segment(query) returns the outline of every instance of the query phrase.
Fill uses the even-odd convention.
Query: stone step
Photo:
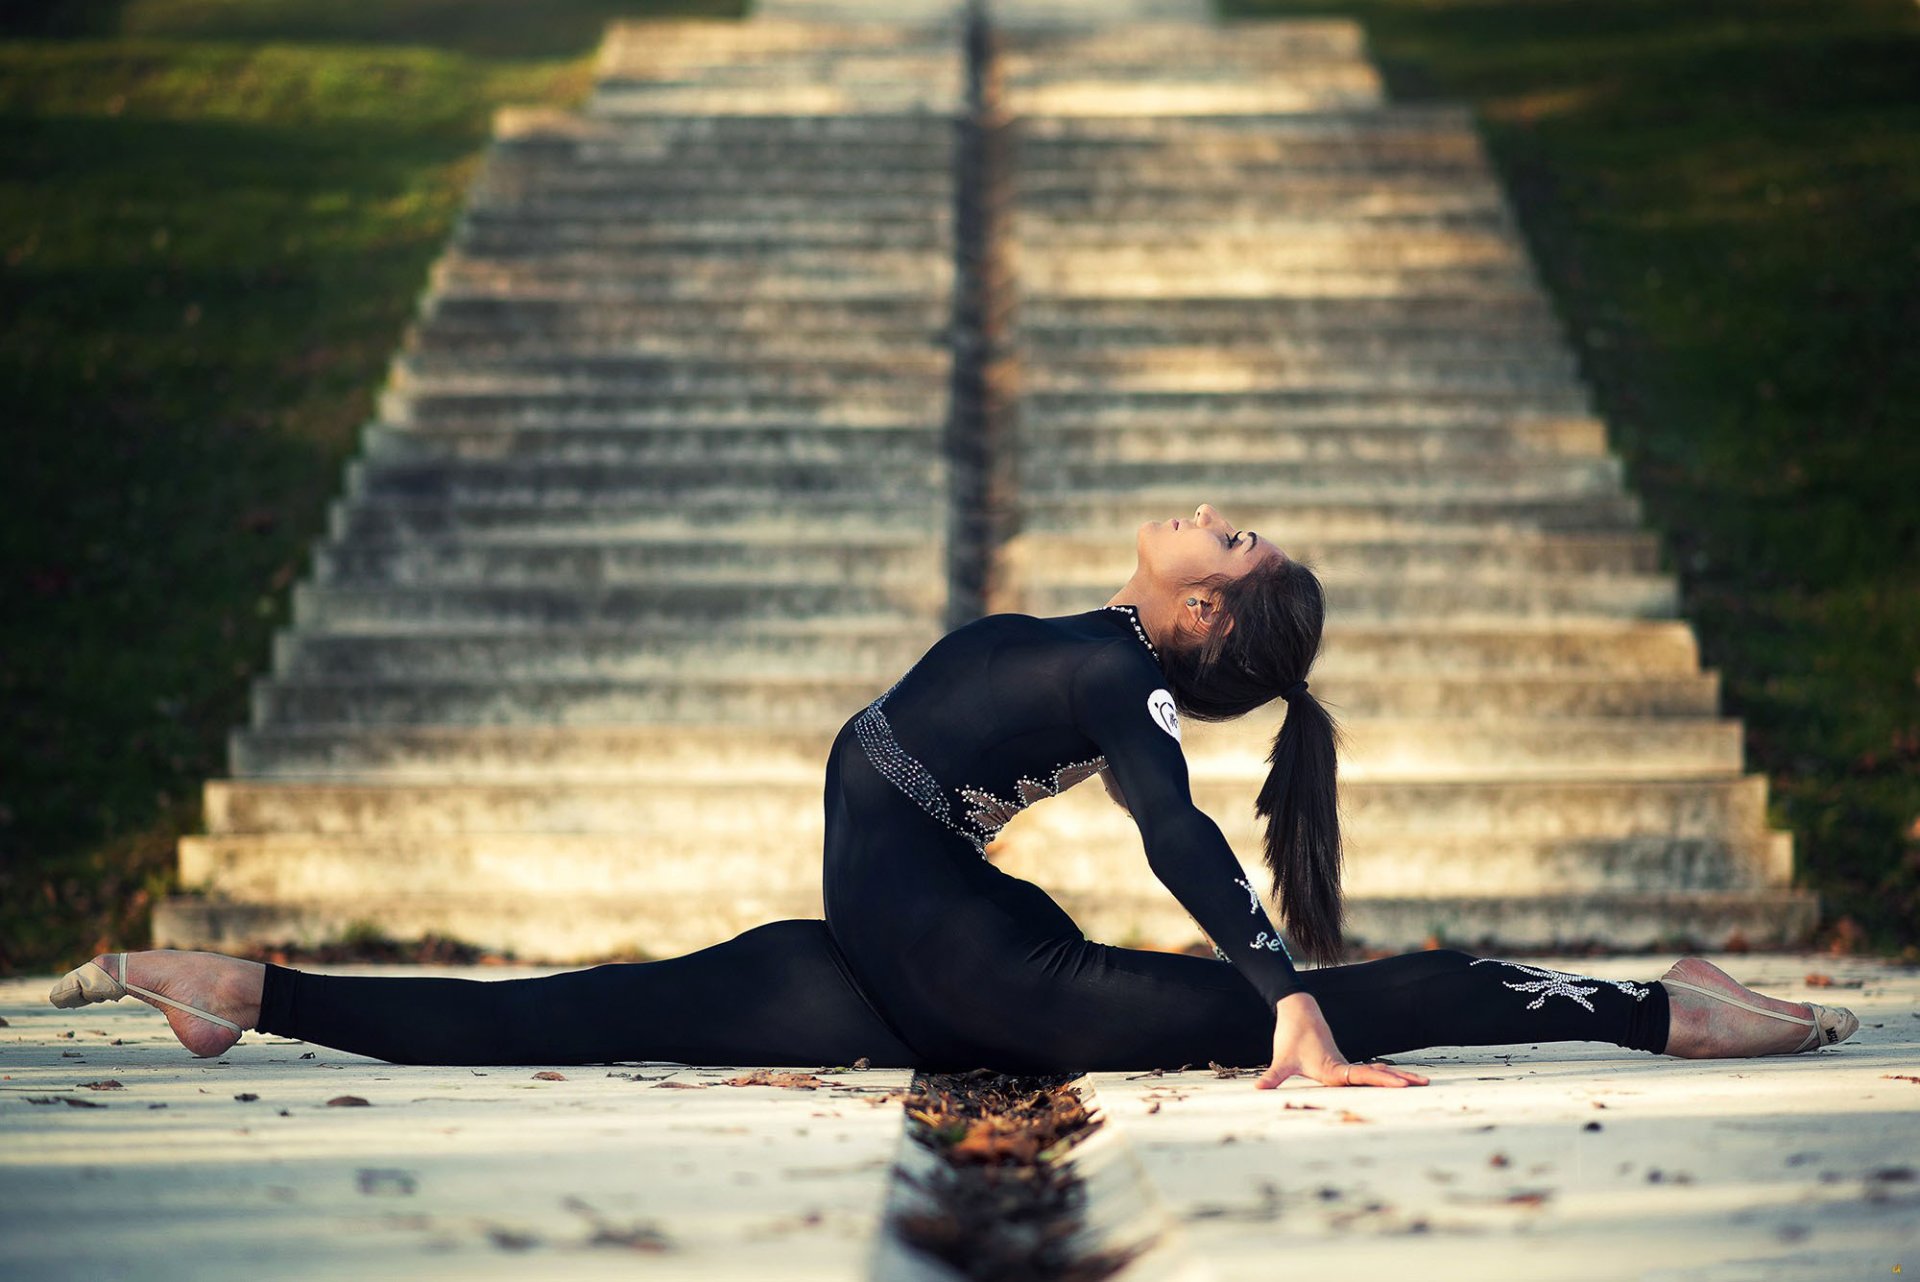
[[[1491,894],[1524,895],[1623,892],[1760,890],[1783,886],[1791,873],[1790,848],[1765,836],[1605,835],[1531,838],[1484,834],[1445,836],[1418,829],[1400,834],[1343,833],[1343,891],[1352,898]],[[1069,828],[1042,832],[1040,815],[1030,834],[1007,835],[993,853],[997,866],[1066,894],[1099,894],[1105,887],[1123,898],[1130,889],[1144,897],[1159,883],[1137,866],[1144,862],[1131,822],[1116,812],[1112,820],[1076,822]],[[1250,864],[1262,836],[1252,823],[1227,823],[1222,830]]]
[[[1488,293],[1537,289],[1531,267],[1520,260],[1500,264],[1432,267],[1364,264],[1315,266],[1291,263],[1269,266],[1260,262],[1239,262],[1230,256],[1184,264],[1146,262],[1123,271],[1096,255],[1081,259],[1043,254],[1022,259],[1019,289],[1023,297],[1051,294],[1102,297],[1186,297],[1215,294],[1254,296],[1272,294],[1335,296],[1374,291]]]
[[[1262,337],[1333,330],[1374,330],[1389,338],[1411,331],[1532,335],[1557,331],[1559,322],[1544,294],[1528,289],[1476,295],[1455,294],[1361,295],[1174,296],[1165,298],[1069,297],[1038,295],[1021,289],[1015,311],[1015,332],[1022,343],[1082,328],[1100,332],[1119,329],[1192,336],[1192,342],[1211,332],[1238,331]]]
[[[640,115],[699,115],[918,114],[942,114],[954,119],[964,114],[964,88],[958,76],[937,76],[919,84],[899,83],[888,76],[848,85],[797,83],[786,87],[741,85],[720,87],[659,85],[598,86],[585,109],[594,116],[611,119]]]
[[[691,527],[733,531],[750,529],[772,538],[795,532],[811,537],[878,537],[886,534],[921,542],[933,531],[945,532],[946,505],[921,496],[843,492],[814,492],[802,503],[785,496],[744,491],[731,494],[697,493],[676,499],[672,504],[616,502],[557,507],[535,503],[457,503],[395,499],[335,501],[330,508],[329,537],[339,542],[442,539],[579,541],[585,539],[651,540],[684,538]]]
[[[784,166],[766,170],[728,165],[692,166],[671,157],[649,164],[537,164],[491,165],[471,193],[470,201],[477,213],[502,204],[516,207],[528,200],[601,211],[620,201],[637,206],[677,204],[680,198],[728,199],[753,207],[770,198],[795,201],[855,194],[915,197],[934,210],[951,205],[955,187],[951,155],[919,155],[915,164],[884,164],[870,157],[863,166],[833,165],[811,159],[796,166],[797,157],[789,155]]]
[[[395,681],[259,679],[252,688],[252,724],[257,728],[284,726],[520,725],[559,726],[644,724],[678,726],[720,721],[741,724],[836,728],[879,693],[871,678],[803,674],[744,676],[729,674],[706,680],[693,673],[659,679],[581,678],[522,679],[509,682],[455,678],[444,675]],[[654,614],[660,620],[675,618],[685,606],[677,599]]]
[[[1083,254],[1119,254],[1127,250],[1241,256],[1261,261],[1275,255],[1275,242],[1332,226],[1388,241],[1434,235],[1515,236],[1510,217],[1491,191],[1483,193],[1454,182],[1435,194],[1403,190],[1371,180],[1342,191],[1308,185],[1251,196],[1234,187],[1219,192],[1191,187],[1146,195],[1130,188],[1107,195],[1019,200],[1007,214],[1014,256],[1072,251]],[[1354,253],[1361,256],[1371,247],[1363,244]]]
[[[1276,355],[1266,359],[1201,358],[1137,362],[1115,359],[1106,369],[1087,361],[1053,362],[1042,356],[1021,365],[1020,384],[1028,396],[1086,393],[1102,396],[1120,396],[1135,392],[1181,392],[1215,394],[1247,394],[1306,389],[1365,387],[1369,374],[1378,390],[1436,389],[1453,392],[1541,390],[1548,393],[1585,394],[1579,371],[1570,353],[1556,360],[1530,356],[1513,359],[1434,359],[1411,356],[1387,356],[1371,361],[1331,352],[1322,357]]]
[[[364,783],[536,782],[554,784],[598,781],[667,786],[701,781],[747,779],[819,786],[834,733],[833,729],[754,725],[710,724],[695,734],[662,732],[660,726],[586,727],[285,727],[233,730],[229,740],[230,773],[237,778]]]
[[[1739,935],[1753,948],[1805,946],[1821,917],[1818,894],[1808,890],[1748,888],[1736,891],[1655,890],[1506,896],[1478,894],[1354,899],[1348,923],[1351,938],[1370,947],[1404,951],[1423,947],[1430,937],[1463,942],[1497,941],[1506,948],[1532,950],[1596,944],[1616,949],[1665,947],[1670,951],[1697,952]]]
[[[555,208],[544,203],[522,202],[493,212],[484,219],[469,217],[455,231],[455,243],[468,256],[501,259],[559,248],[569,253],[597,250],[668,255],[706,252],[718,246],[734,250],[772,242],[811,249],[838,247],[931,253],[953,253],[954,233],[944,212],[917,219],[806,219],[740,216],[691,219],[654,210],[644,212],[610,201],[598,206]]]
[[[946,587],[943,580],[928,578],[902,584],[688,583],[675,586],[670,593],[649,587],[618,585],[588,589],[557,587],[347,587],[302,583],[293,587],[293,625],[320,631],[407,631],[423,628],[541,629],[599,624],[683,621],[684,625],[710,628],[763,619],[801,620],[837,616],[863,620],[890,619],[902,621],[936,618],[945,607]]]
[[[709,335],[721,343],[744,337],[850,334],[884,336],[906,333],[944,334],[951,320],[952,299],[943,297],[880,297],[865,299],[770,299],[735,301],[696,298],[643,302],[609,303],[562,290],[514,294],[449,291],[423,295],[418,325],[437,331],[469,330],[484,334],[533,333],[550,342],[572,335],[663,337],[670,334]]]
[[[564,586],[577,589],[601,586],[648,586],[671,590],[690,583],[732,583],[740,587],[783,582],[831,585],[846,582],[920,584],[946,575],[945,550],[939,541],[873,543],[868,541],[761,542],[726,536],[712,540],[479,543],[445,540],[315,547],[313,581],[328,586]]]
[[[764,252],[735,252],[725,245],[696,259],[684,254],[620,253],[556,247],[549,253],[502,259],[474,258],[455,248],[435,262],[431,276],[434,287],[485,281],[512,282],[538,272],[540,276],[561,279],[614,277],[628,290],[650,289],[711,293],[718,290],[807,285],[830,297],[860,287],[916,288],[929,294],[951,289],[953,271],[949,253],[924,251],[817,249],[772,244]]]
[[[735,840],[781,836],[820,823],[820,788],[809,782],[714,781],[657,788],[591,782],[558,789],[545,784],[293,784],[247,780],[208,780],[203,806],[209,835],[303,833],[321,837],[429,836],[489,833],[582,833],[650,835],[697,829]],[[1746,840],[1765,831],[1765,779],[1754,777],[1679,781],[1481,782],[1441,784],[1375,781],[1342,788],[1342,837],[1364,843],[1379,879],[1390,867],[1418,868],[1422,863],[1402,842],[1456,843],[1468,839],[1579,843],[1610,836],[1702,844],[1734,832]],[[1087,784],[1088,794],[1021,812],[1018,831],[1044,829],[1066,849],[1109,850],[1132,862],[1141,858],[1138,834],[1128,816],[1109,802],[1097,784]],[[1257,775],[1228,779],[1217,771],[1192,786],[1199,808],[1237,829],[1229,839],[1253,856],[1260,823],[1248,804],[1261,782]],[[1472,855],[1455,854],[1446,862],[1471,865]]]
[[[820,780],[833,731],[749,724],[706,723],[698,735],[662,734],[658,726],[293,727],[237,730],[230,739],[230,760],[234,777],[347,782],[665,782],[717,778]],[[1741,726],[1737,720],[1710,718],[1560,718],[1518,721],[1380,719],[1341,718],[1347,745],[1341,761],[1342,784],[1372,780],[1672,779],[1728,776],[1741,771]],[[1213,769],[1259,770],[1270,750],[1278,719],[1263,712],[1229,723],[1188,726],[1183,750],[1196,776]]]
[[[1088,116],[1189,115],[1210,119],[1216,116],[1351,110],[1383,104],[1385,85],[1372,67],[1357,62],[1350,66],[1292,67],[1284,78],[1264,82],[1225,80],[1212,84],[1195,80],[1137,81],[1125,77],[1072,79],[1062,76],[1046,81],[1021,82],[1008,77],[1001,94],[1005,111],[1015,116]]]
[[[596,96],[619,96],[657,90],[722,90],[733,87],[746,92],[822,84],[846,88],[873,88],[884,95],[926,89],[928,84],[958,83],[965,73],[957,41],[888,48],[823,48],[819,50],[787,50],[760,59],[730,47],[692,56],[661,47],[640,56],[602,62],[593,88]]]
[[[702,679],[690,674],[662,679],[552,678],[514,680],[439,677],[395,681],[258,679],[253,686],[253,726],[400,725],[560,725],[684,724],[711,721],[837,727],[879,693],[867,679],[812,676]],[[1317,683],[1316,694],[1342,717],[1453,717],[1463,721],[1498,722],[1517,717],[1708,717],[1718,709],[1718,673],[1649,676],[1634,674],[1515,676],[1493,672],[1457,676],[1443,673],[1336,676]],[[686,606],[677,600],[656,616],[673,617]]]
[[[1383,361],[1433,361],[1437,363],[1527,363],[1578,371],[1578,364],[1556,334],[1393,326],[1322,324],[1262,332],[1157,326],[1153,328],[1083,328],[1069,332],[1053,326],[1015,325],[1022,375],[1142,368],[1266,368],[1294,361],[1348,361],[1362,364]]]
[[[1819,897],[1812,891],[1750,888],[1735,891],[1671,890],[1571,893],[1483,894],[1348,898],[1347,902],[1347,946],[1401,952],[1421,950],[1433,937],[1493,957],[1505,950],[1659,949],[1670,954],[1718,947],[1736,933],[1752,948],[1806,947],[1820,916]],[[1198,939],[1200,932],[1190,916],[1158,886],[1125,896],[1106,888],[1084,893],[1051,888],[1055,898],[1092,939],[1107,941],[1147,941],[1158,947],[1178,948]],[[1349,960],[1360,960],[1364,954],[1349,952]]]
[[[1489,580],[1518,575],[1648,575],[1659,571],[1658,541],[1644,531],[1499,536],[1465,531],[1434,532],[1407,538],[1345,540],[1302,529],[1283,549],[1293,559],[1306,561],[1322,574],[1361,569],[1378,576],[1400,575],[1410,580],[1457,579]],[[1092,592],[1102,583],[1123,584],[1132,573],[1137,553],[1120,540],[1023,533],[1002,544],[995,560],[1013,583],[1079,582]]]
[[[1253,134],[1183,121],[1184,132],[1176,136],[1090,136],[1049,130],[1060,122],[1018,118],[1007,121],[1004,130],[1016,187],[1049,183],[1054,175],[1070,172],[1083,175],[1089,184],[1115,184],[1113,175],[1151,175],[1170,166],[1224,174],[1246,169],[1315,178],[1353,171],[1400,177],[1414,172],[1453,173],[1472,179],[1485,177],[1489,158],[1476,130],[1469,125],[1436,127],[1399,121],[1395,109],[1372,113],[1372,122],[1347,130],[1315,130],[1281,126]],[[1310,123],[1320,119],[1316,113],[1296,118]]]
[[[715,361],[757,362],[763,360],[786,362],[817,356],[826,361],[845,359],[879,361],[898,355],[918,357],[931,352],[951,361],[951,339],[945,327],[763,330],[735,330],[720,333],[622,332],[610,325],[599,329],[591,320],[541,330],[532,324],[476,322],[431,318],[407,330],[403,350],[477,360],[577,351],[643,354],[659,358],[697,357]]]
[[[1054,418],[1031,419],[1022,415],[1016,429],[1020,447],[1037,457],[1120,463],[1337,464],[1405,464],[1421,462],[1455,467],[1490,459],[1575,458],[1605,456],[1607,444],[1603,422],[1594,418],[1520,419],[1501,424],[1479,423],[1437,427],[1392,425],[1310,425],[1264,426],[1240,421],[1202,431],[1138,420],[1110,424]]]
[[[919,658],[941,633],[933,624],[873,621],[862,626],[838,625],[833,631],[758,623],[694,637],[670,622],[654,629],[582,627],[550,632],[469,630],[415,635],[281,632],[274,637],[273,672],[285,678],[393,680],[440,677],[451,673],[502,680],[575,677],[662,678],[682,675],[859,674],[883,688]],[[1371,625],[1338,618],[1329,626],[1314,678],[1450,671],[1469,678],[1486,671],[1509,674],[1691,675],[1699,669],[1698,645],[1688,624],[1667,620],[1558,620],[1467,627],[1413,619]]]
[[[825,352],[745,361],[715,354],[691,355],[584,349],[502,352],[474,355],[419,351],[399,354],[390,365],[389,385],[421,395],[475,395],[491,391],[520,395],[536,392],[618,389],[636,393],[729,391],[765,388],[814,394],[875,388],[885,392],[900,386],[940,386],[950,375],[954,359],[948,351],[924,348],[879,354],[835,356]]]
[[[515,260],[455,260],[446,255],[433,266],[430,287],[438,291],[474,293],[489,290],[505,294],[570,292],[573,296],[602,300],[625,299],[655,304],[681,299],[733,300],[818,298],[827,299],[949,296],[952,273],[943,256],[928,256],[925,267],[911,272],[882,270],[836,273],[830,269],[794,270],[749,264],[738,271],[709,273],[673,272],[667,260],[654,260],[657,270],[647,271],[641,262],[617,262],[598,252],[575,255],[555,255],[543,261]]]
[[[579,677],[670,678],[693,672],[710,679],[764,675],[860,675],[879,690],[918,659],[942,632],[930,622],[873,621],[861,628],[782,630],[757,624],[732,626],[720,633],[692,635],[672,622],[656,628],[571,628],[562,631],[404,635],[312,634],[282,630],[274,637],[273,672],[288,679],[391,681],[429,679],[452,673],[503,680]]]
[[[1227,145],[1214,140],[1234,140],[1235,145],[1268,146],[1295,140],[1331,140],[1439,133],[1459,135],[1479,130],[1473,107],[1456,101],[1327,107],[1310,111],[1242,112],[1209,117],[1148,113],[1075,116],[1035,113],[1020,119],[1021,140],[1058,139],[1061,145],[1133,143],[1183,144],[1203,139],[1206,145]]]
[[[1087,252],[1138,250],[1168,244],[1222,245],[1236,252],[1264,258],[1285,251],[1281,239],[1344,232],[1358,243],[1347,250],[1355,256],[1382,245],[1424,237],[1477,235],[1513,243],[1519,236],[1498,190],[1490,184],[1462,178],[1364,174],[1350,177],[1293,175],[1285,179],[1219,180],[1165,168],[1126,184],[1104,175],[1102,184],[1080,183],[1049,186],[1035,183],[1013,188],[1008,204],[1009,228],[1019,249],[1067,246]]]
[[[472,460],[443,459],[417,463],[360,458],[347,464],[345,489],[348,496],[456,503],[543,503],[559,505],[612,501],[655,502],[667,507],[682,501],[723,501],[742,492],[804,505],[813,494],[863,492],[885,485],[898,497],[921,496],[932,507],[939,501],[939,459],[890,460],[855,457],[827,460],[732,461],[722,474],[703,462],[673,463],[662,461],[644,465],[578,464],[532,459]]]
[[[1677,587],[1667,576],[1590,575],[1586,576],[1519,576],[1465,580],[1438,576],[1422,581],[1360,567],[1348,573],[1322,571],[1321,577],[1329,615],[1369,621],[1418,619],[1422,620],[1491,623],[1522,619],[1574,618],[1655,619],[1675,617],[1679,611]],[[1047,577],[1033,576],[1004,594],[1009,608],[1044,616],[1077,612],[1111,594],[1111,581],[1094,584],[1049,582]]]
[[[728,425],[802,424],[810,421],[839,426],[896,425],[905,422],[942,423],[947,417],[947,388],[936,385],[893,390],[863,389],[856,394],[682,392],[654,391],[642,399],[609,391],[597,394],[576,392],[418,396],[388,388],[379,395],[376,413],[389,426],[426,427],[614,428],[691,424]]]
[[[1146,419],[1209,426],[1234,416],[1285,424],[1288,416],[1322,422],[1364,422],[1370,424],[1438,425],[1510,420],[1515,417],[1587,417],[1592,413],[1584,386],[1570,382],[1558,389],[1487,386],[1428,386],[1417,389],[1371,386],[1356,378],[1337,385],[1324,375],[1315,385],[1245,392],[1157,391],[1035,391],[1019,398],[1019,421],[1070,416],[1113,422]]]
[[[610,182],[619,176],[682,170],[764,169],[776,176],[808,168],[922,171],[952,175],[953,124],[942,120],[937,130],[904,135],[871,130],[856,136],[811,137],[787,131],[762,131],[721,138],[658,130],[650,119],[607,123],[576,117],[585,130],[495,140],[487,153],[481,183],[539,174],[562,184]]]
[[[780,891],[750,884],[725,890],[635,897],[578,897],[533,914],[508,894],[486,899],[475,893],[453,900],[414,896],[390,887],[375,901],[359,904],[342,901],[256,903],[221,896],[174,895],[156,905],[153,926],[155,946],[247,952],[263,945],[330,943],[370,925],[391,938],[410,940],[430,936],[481,942],[530,963],[593,964],[614,956],[676,957],[725,940],[768,921],[823,917],[819,886]],[[727,1237],[723,1229],[714,1235],[716,1245]]]
[[[941,425],[929,423],[871,427],[650,425],[632,428],[434,427],[388,426],[374,423],[363,429],[364,456],[386,462],[429,462],[435,460],[539,460],[571,464],[697,464],[724,466],[739,462],[762,466],[787,461],[824,464],[851,459],[882,465],[920,462],[938,453]]]
[[[1075,26],[1063,31],[1038,32],[1023,30],[1006,38],[1003,56],[1035,59],[1045,65],[1057,62],[1071,66],[1098,59],[1116,59],[1152,72],[1191,60],[1212,61],[1217,58],[1246,58],[1254,70],[1265,68],[1273,57],[1353,58],[1366,56],[1363,30],[1357,22],[1336,19],[1240,20],[1220,19],[1208,25],[1136,19],[1107,28]]]
[[[609,119],[553,107],[507,106],[495,113],[494,150],[515,149],[587,148],[610,147],[616,152],[637,147],[681,148],[690,146],[781,145],[792,147],[869,144],[881,148],[951,145],[954,127],[950,117],[923,114],[861,115],[789,113],[766,115],[723,113],[660,115],[630,119]]]
[[[1457,460],[1301,462],[1277,471],[1265,486],[1277,500],[1284,494],[1310,500],[1317,494],[1397,496],[1431,494],[1565,496],[1571,498],[1615,493],[1623,480],[1620,461],[1612,456],[1578,457],[1491,455]],[[1131,493],[1142,499],[1229,484],[1241,495],[1253,488],[1245,467],[1224,466],[1213,460],[1137,460],[1094,458],[1071,454],[1049,457],[1030,455],[1021,458],[1019,473],[1022,505],[1047,506],[1056,496]]]
[[[1214,499],[1238,525],[1258,531],[1286,547],[1299,535],[1346,540],[1407,537],[1430,531],[1447,538],[1469,529],[1500,537],[1545,533],[1623,532],[1639,529],[1642,515],[1638,498],[1630,494],[1592,496],[1583,498],[1444,494],[1356,497],[1321,494],[1310,500],[1278,502],[1269,489],[1221,494],[1219,486],[1211,486]],[[1050,535],[1066,531],[1123,539],[1145,521],[1164,519],[1190,509],[1172,495],[1131,496],[1116,508],[1114,497],[1061,493],[1044,505],[1024,506],[1017,519],[1022,530]]]

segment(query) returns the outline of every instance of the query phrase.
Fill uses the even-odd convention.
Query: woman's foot
[[[1857,1020],[1843,1008],[1828,1008],[1817,1036],[1813,1036],[1820,1013],[1813,1005],[1769,997],[1740,984],[1724,971],[1699,957],[1688,957],[1674,964],[1661,978],[1669,996],[1669,1037],[1664,1053],[1687,1058],[1739,1057],[1791,1053],[1842,1040],[1858,1028]],[[1666,981],[1677,981],[1757,1007],[1757,1012]]]
[[[230,1021],[243,1029],[253,1028],[258,1022],[265,969],[262,964],[213,953],[168,950],[125,953],[127,973],[120,972],[121,954],[102,954],[92,961],[120,986],[133,984]],[[162,1011],[181,1044],[195,1056],[212,1057],[223,1053],[239,1040],[240,1033],[201,1017],[130,991],[120,995],[133,996]],[[90,1000],[111,1000],[101,996],[86,996],[63,980],[49,997],[58,1006],[76,1006]]]

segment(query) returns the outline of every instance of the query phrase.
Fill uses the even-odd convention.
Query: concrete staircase
[[[993,607],[1046,614],[1094,608],[1129,574],[1135,525],[1188,512],[1202,499],[1318,567],[1331,597],[1328,642],[1313,684],[1350,733],[1342,765],[1352,934],[1369,946],[1418,947],[1425,939],[1527,945],[1790,939],[1812,928],[1816,898],[1791,888],[1791,838],[1766,826],[1764,778],[1743,774],[1740,725],[1718,715],[1718,675],[1700,670],[1694,639],[1606,440],[1465,109],[1387,104],[1357,26],[1344,20],[1033,30],[1001,38],[1001,108],[1009,124],[1008,278],[1013,282],[1018,532],[1004,545]],[[1179,944],[1195,928],[1145,868],[1131,823],[1092,788],[1021,814],[1003,833],[997,863],[1048,885],[1094,938]],[[1190,727],[1186,741],[1200,799],[1265,886],[1254,800],[1281,704],[1232,725]]]
[[[231,778],[206,785],[207,835],[181,842],[182,896],[156,915],[159,943],[217,947],[329,936],[361,924],[404,938],[435,931],[560,961],[634,950],[672,956],[781,916],[819,916],[820,768],[832,733],[945,630],[947,497],[941,450],[950,379],[955,117],[963,105],[964,52],[952,30],[761,21],[620,23],[611,29],[584,112],[508,110],[453,243],[438,265],[311,568],[231,752]]]
[[[1097,607],[1129,573],[1133,527],[1209,501],[1321,568],[1333,619],[1314,685],[1351,734],[1343,762],[1353,934],[1368,945],[1640,943],[1791,940],[1812,926],[1816,900],[1789,887],[1792,859],[1685,623],[1464,109],[1389,105],[1351,22],[1212,25],[1175,0],[1000,0],[984,118],[967,124],[966,5],[931,0],[880,10],[843,0],[773,0],[753,21],[616,24],[584,112],[508,111],[463,221],[428,290],[253,707],[231,744],[231,778],[207,784],[207,834],[181,843],[182,895],[156,915],[161,944],[227,947],[370,927],[401,937],[440,932],[550,960],[687,952],[774,917],[819,915],[820,775],[831,733],[933,642],[983,582],[971,548],[982,524],[1012,525],[985,580],[987,608],[1062,614]],[[1183,946],[1196,928],[1146,868],[1131,821],[1085,787],[1015,818],[994,856],[1054,892],[1095,938]],[[1193,726],[1186,739],[1199,799],[1258,871],[1254,797],[1279,705],[1231,726]],[[983,489],[971,430],[1000,394],[1016,406]],[[1011,379],[968,323],[1009,289]],[[983,216],[997,248],[983,256],[962,235]]]

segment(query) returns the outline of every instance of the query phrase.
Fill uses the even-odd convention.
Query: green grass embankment
[[[271,631],[286,621],[290,596],[417,297],[482,158],[494,107],[509,102],[576,103],[591,84],[591,55],[609,18],[657,15],[738,16],[740,3],[519,3],[497,0],[134,0],[126,4],[23,4],[0,18],[0,377],[8,452],[0,520],[0,830],[0,970],[47,966],[144,939],[150,902],[169,885],[177,837],[200,828],[200,782],[224,774],[226,733],[248,719],[248,679],[268,668]]]
[[[1223,17],[1347,17],[1361,22],[1394,102],[1439,98],[1472,104],[1529,246],[1651,524],[1662,536],[1707,664],[1724,673],[1726,711],[1746,721],[1748,765],[1770,778],[1774,824],[1793,830],[1800,882],[1822,893],[1830,942],[1920,955],[1920,341],[1920,8],[1898,0],[1220,0]]]

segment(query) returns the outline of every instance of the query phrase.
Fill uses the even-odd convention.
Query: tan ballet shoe
[[[1807,1034],[1792,1048],[1748,1051],[1746,1055],[1798,1053],[1843,1041],[1857,1031],[1860,1022],[1850,1009],[1805,1002],[1810,1018],[1768,1009],[1748,1001],[1739,994],[1749,991],[1704,959],[1686,958],[1674,964],[1659,981],[1670,988],[1686,990],[1768,1018],[1807,1027]],[[1689,1057],[1724,1057],[1743,1053],[1736,1050]],[[1756,1040],[1761,1037],[1761,1027],[1750,1022]],[[1683,973],[1691,979],[1679,978]]]
[[[57,1008],[70,1009],[98,1002],[116,1001],[132,993],[177,1009],[229,1030],[238,1035],[245,1031],[237,1023],[149,989],[118,979],[94,961],[88,961],[61,978],[49,992],[49,1002]],[[127,953],[114,954],[121,976],[127,974]]]

